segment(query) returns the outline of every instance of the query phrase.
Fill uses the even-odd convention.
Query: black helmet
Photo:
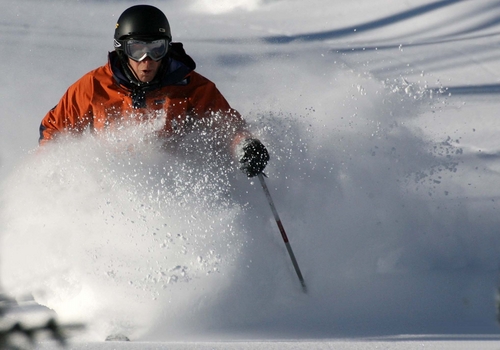
[[[170,43],[172,39],[169,23],[164,13],[156,7],[148,5],[136,5],[125,10],[120,16],[116,24],[114,37],[115,41],[115,49],[119,50],[123,48],[122,41],[128,39],[151,40],[155,40],[165,38]]]

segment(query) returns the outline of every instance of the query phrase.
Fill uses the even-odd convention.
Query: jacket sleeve
[[[247,130],[247,124],[238,111],[232,108],[214,83],[195,72],[191,72],[191,77],[196,87],[190,99],[192,108],[193,115],[206,119],[215,131],[222,133],[228,138],[228,145],[233,156],[236,150],[236,146],[244,139],[251,137],[251,133]]]
[[[68,89],[56,106],[50,110],[42,120],[40,126],[40,133],[39,144],[42,145],[57,137],[58,134],[65,133],[71,133],[80,134],[92,121],[92,114],[91,99],[93,86],[92,85],[92,77],[87,74],[68,88]]]

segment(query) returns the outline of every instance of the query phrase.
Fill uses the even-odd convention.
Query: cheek
[[[161,64],[161,60],[160,62],[153,62],[151,66],[151,69],[156,70],[158,70]]]

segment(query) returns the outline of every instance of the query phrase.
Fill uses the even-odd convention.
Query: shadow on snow
[[[282,44],[298,40],[309,41],[319,41],[333,39],[357,34],[384,27],[416,17],[457,3],[463,2],[465,0],[442,0],[429,4],[420,6],[416,8],[405,11],[376,20],[361,24],[333,30],[320,32],[299,34],[291,36],[286,36],[282,35],[265,37],[264,40],[269,43]]]

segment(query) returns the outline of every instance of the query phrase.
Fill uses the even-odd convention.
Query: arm
[[[224,137],[228,138],[228,145],[230,152],[233,156],[240,164],[240,168],[247,176],[252,177],[261,173],[264,169],[269,159],[269,155],[267,150],[263,144],[257,139],[255,139],[247,128],[246,122],[238,112],[232,108],[213,83],[199,75],[195,73],[191,73],[193,77],[203,81],[202,85],[196,89],[191,99],[194,115],[209,117],[212,125],[215,130],[223,133]]]
[[[43,145],[56,138],[58,134],[65,133],[73,133],[80,134],[92,121],[92,115],[91,100],[92,90],[91,77],[86,75],[71,86],[70,86],[57,105],[48,112],[41,122],[40,127],[40,133],[39,144]]]

